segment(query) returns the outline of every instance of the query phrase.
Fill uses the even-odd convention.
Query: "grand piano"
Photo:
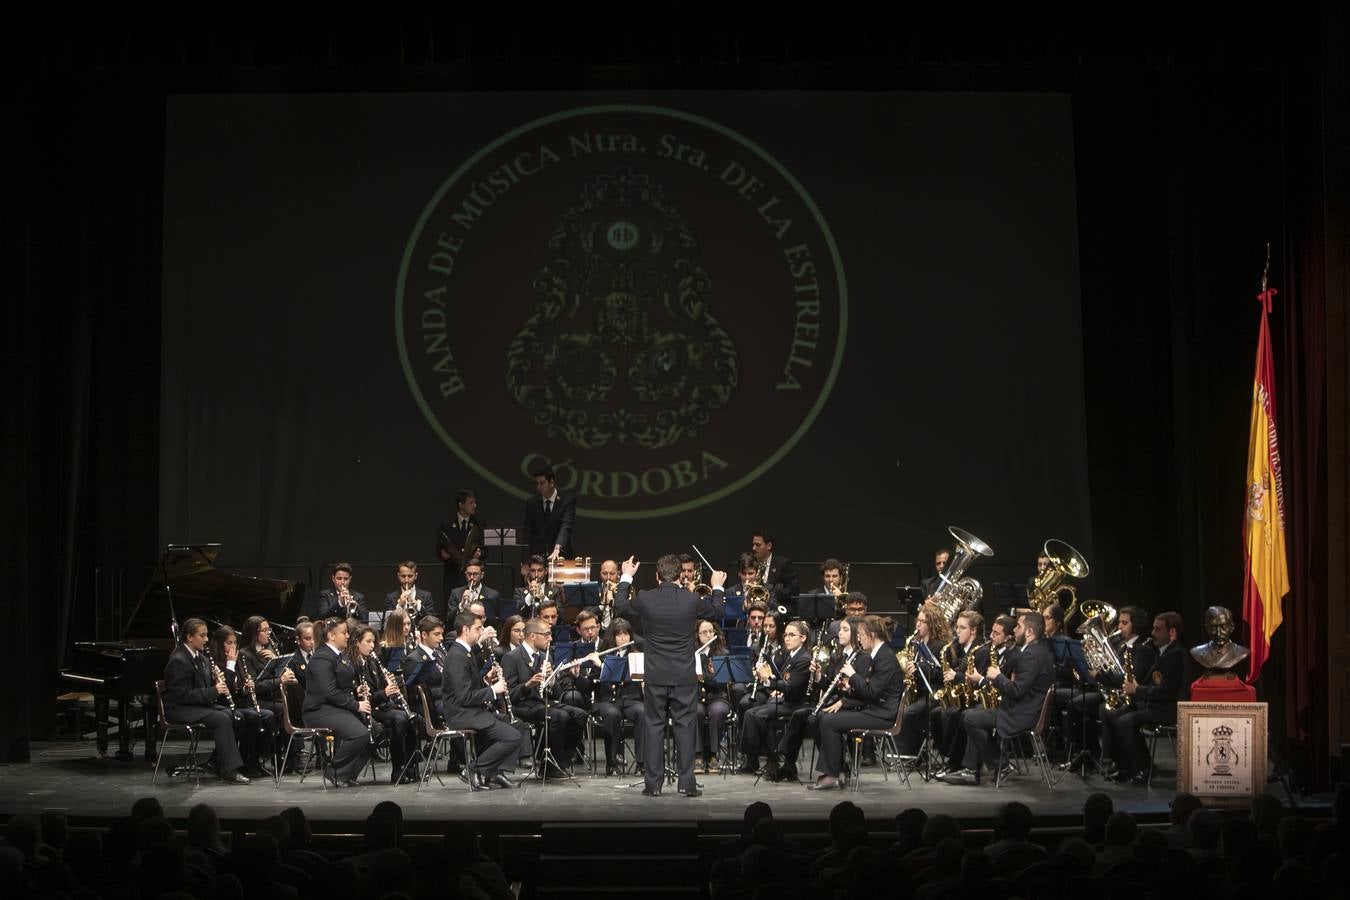
[[[72,665],[59,673],[63,688],[93,693],[97,725],[97,747],[100,757],[107,756],[110,701],[117,702],[119,748],[116,759],[131,760],[131,708],[134,701],[140,705],[145,733],[145,758],[152,761],[156,754],[156,709],[154,685],[162,676],[175,643],[176,627],[190,617],[205,618],[211,626],[218,621],[238,629],[249,616],[260,615],[275,623],[293,627],[303,600],[304,584],[231,573],[215,567],[221,544],[174,545],[166,547],[158,570],[140,596],[118,641],[77,642],[73,648]]]

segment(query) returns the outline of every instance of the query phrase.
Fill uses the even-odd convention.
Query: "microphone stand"
[[[563,671],[573,667],[572,663],[556,667],[546,680],[540,686],[541,696],[544,703],[545,713],[542,734],[542,752],[539,757],[540,767],[539,775],[541,786],[547,785],[548,767],[550,763],[578,788],[582,787],[578,780],[559,764],[552,751],[549,740],[550,724],[550,713],[553,703],[549,697],[549,688]]]

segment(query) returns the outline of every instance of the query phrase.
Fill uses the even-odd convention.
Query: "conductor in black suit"
[[[663,735],[668,710],[672,721],[679,792],[692,797],[700,795],[693,772],[697,733],[696,710],[698,694],[694,639],[696,622],[700,617],[720,622],[724,612],[726,572],[714,570],[708,581],[713,591],[705,598],[679,587],[680,566],[678,557],[667,553],[656,562],[657,589],[639,591],[635,600],[631,596],[633,577],[640,565],[631,557],[623,563],[621,580],[615,599],[615,615],[624,616],[636,611],[645,624],[643,743],[645,796],[659,796],[664,778]]]
[[[227,783],[248,784],[250,780],[239,771],[243,763],[235,735],[234,720],[230,710],[217,706],[217,701],[229,693],[224,681],[214,677],[205,650],[208,639],[207,625],[202,619],[191,618],[183,623],[183,642],[171,654],[165,670],[163,700],[166,719],[176,723],[201,723],[209,731],[214,742],[214,759],[221,778]]]
[[[367,763],[371,750],[370,730],[360,716],[369,716],[372,710],[368,700],[358,700],[354,693],[356,670],[344,654],[348,639],[346,619],[332,618],[315,624],[316,641],[320,643],[309,663],[301,718],[306,726],[331,729],[335,739],[332,776],[336,787],[353,787],[357,785],[357,778]]]
[[[492,709],[508,688],[505,677],[497,677],[489,687],[479,675],[471,653],[481,634],[482,622],[471,613],[462,611],[454,619],[456,638],[447,649],[441,691],[441,711],[447,727],[451,729],[472,729],[475,733],[475,760],[463,769],[459,777],[474,790],[517,787],[502,771],[521,756],[524,739],[521,731],[501,720]]]
[[[551,560],[573,556],[572,535],[576,513],[576,498],[562,496],[557,492],[555,472],[546,467],[534,473],[537,495],[527,500],[525,510],[524,539],[522,543],[527,544],[529,555],[542,555]]]
[[[971,710],[961,719],[968,737],[962,769],[947,775],[944,780],[951,784],[979,784],[982,763],[996,774],[1000,754],[993,736],[1007,737],[1030,730],[1038,722],[1048,690],[1054,685],[1055,671],[1053,652],[1044,639],[1044,618],[1040,613],[1028,612],[1020,615],[1014,632],[1015,646],[1004,654],[1002,668],[997,667],[992,661],[984,674],[969,675],[967,681],[976,688],[990,680],[999,691],[1002,699],[997,710]]]

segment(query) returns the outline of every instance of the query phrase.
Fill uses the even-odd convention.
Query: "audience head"
[[[955,818],[944,814],[929,816],[923,827],[923,845],[927,847],[935,847],[942,839],[950,837],[959,839],[961,835],[959,823]]]
[[[64,813],[57,811],[44,811],[40,816],[42,842],[50,847],[58,849],[63,847],[67,839],[67,818]]]
[[[995,833],[1004,838],[1016,841],[1024,841],[1030,832],[1033,822],[1033,815],[1029,807],[1024,803],[1013,801],[1002,805],[996,812],[994,823]]]
[[[1268,793],[1262,793],[1253,799],[1250,815],[1252,821],[1259,835],[1264,836],[1274,836],[1283,817],[1285,811],[1282,802],[1275,795]]]
[[[761,801],[757,801],[748,805],[744,812],[742,828],[742,836],[749,837],[756,823],[761,819],[772,819],[772,810],[768,803]]]
[[[1135,838],[1134,847],[1134,858],[1143,871],[1156,871],[1161,865],[1163,857],[1169,847],[1166,835],[1159,830],[1139,830]]]
[[[897,837],[903,852],[921,845],[924,828],[928,818],[927,814],[922,808],[908,808],[896,816]]]
[[[35,814],[18,814],[10,818],[5,827],[5,841],[7,845],[20,851],[26,861],[31,863],[36,861],[41,838],[41,822]]]
[[[399,838],[399,822],[391,813],[379,811],[374,811],[365,819],[365,845],[368,850],[374,851],[397,846]]]
[[[207,804],[199,803],[192,807],[189,813],[187,823],[187,835],[188,845],[194,849],[221,848],[221,837],[218,818],[214,809]]]
[[[831,810],[829,817],[829,832],[832,842],[838,844],[842,837],[844,830],[852,825],[865,826],[865,817],[863,811],[856,804],[846,800],[836,804]]]
[[[1278,842],[1281,858],[1286,861],[1304,856],[1311,836],[1312,826],[1309,820],[1301,816],[1292,815],[1284,817],[1277,829]]]
[[[1185,826],[1191,814],[1202,807],[1201,801],[1193,795],[1183,792],[1178,792],[1170,804],[1170,813],[1169,820],[1172,825]]]
[[[1193,849],[1201,850],[1218,850],[1221,833],[1221,823],[1217,813],[1203,807],[1194,811],[1187,820],[1187,828]]]
[[[281,811],[280,816],[286,820],[290,827],[290,849],[308,849],[312,833],[306,817],[301,807],[290,807]]]
[[[1099,844],[1104,841],[1106,822],[1114,811],[1113,802],[1108,794],[1099,792],[1091,795],[1085,800],[1083,808],[1084,826],[1084,837],[1091,844]]]
[[[1130,813],[1123,811],[1118,811],[1111,814],[1106,823],[1104,835],[1104,841],[1107,846],[1129,846],[1133,844],[1138,830],[1136,820]]]
[[[146,819],[154,817],[164,817],[164,812],[162,806],[156,797],[142,797],[134,802],[131,811],[130,818],[133,823],[138,823]]]

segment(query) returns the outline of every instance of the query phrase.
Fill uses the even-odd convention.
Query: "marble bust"
[[[1206,611],[1205,629],[1210,641],[1191,648],[1192,658],[1209,673],[1216,674],[1229,671],[1246,659],[1249,654],[1248,649],[1230,641],[1234,626],[1231,612],[1223,606],[1212,606]]]

